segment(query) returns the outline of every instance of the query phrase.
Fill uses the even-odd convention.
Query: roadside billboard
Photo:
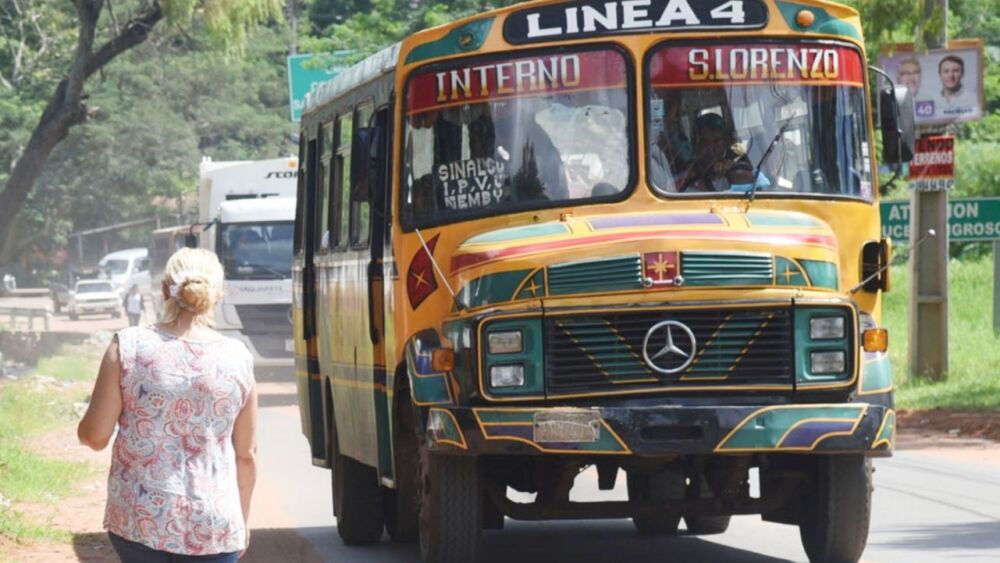
[[[913,95],[915,124],[920,125],[941,124],[981,119],[983,112],[983,46],[979,39],[949,41],[949,48],[919,53],[915,51],[912,44],[891,44],[884,47],[880,55],[880,65],[898,84],[906,86]]]

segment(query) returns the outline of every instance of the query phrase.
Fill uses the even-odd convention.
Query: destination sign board
[[[950,242],[963,242],[1000,240],[1000,198],[958,198],[949,201],[948,220],[949,238]],[[884,201],[880,205],[882,232],[883,237],[889,237],[896,241],[910,240],[910,203],[906,201]]]
[[[758,29],[767,25],[768,15],[766,7],[760,0],[619,0],[615,1],[584,0],[552,4],[514,12],[505,19],[503,31],[505,39],[511,44],[519,44],[627,33],[728,29]]]

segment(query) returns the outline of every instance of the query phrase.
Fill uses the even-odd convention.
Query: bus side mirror
[[[912,95],[906,87],[891,85],[879,91],[879,111],[883,141],[883,161],[894,164],[911,161],[914,155],[915,137],[914,111]]]
[[[890,288],[890,270],[887,266],[892,258],[891,239],[883,238],[878,241],[869,241],[862,246],[860,279],[865,281],[862,286],[865,291],[874,293],[880,290],[887,292]]]
[[[355,202],[363,202],[371,200],[372,191],[373,169],[375,165],[377,149],[381,132],[378,127],[360,127],[355,130],[352,142],[350,167],[351,181],[351,200]]]
[[[198,239],[196,235],[190,233],[185,235],[184,240],[184,246],[187,248],[198,248]]]

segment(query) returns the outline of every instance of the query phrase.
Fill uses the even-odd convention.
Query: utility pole
[[[291,36],[290,43],[288,47],[288,54],[291,55],[297,54],[297,24],[298,0],[289,0],[287,4],[287,19],[288,19]]]
[[[938,235],[929,239],[915,250],[911,265],[911,283],[909,315],[909,373],[937,380],[946,378],[949,366],[948,345],[948,260],[949,256],[948,205],[949,196],[946,190],[934,191],[912,191],[911,196],[911,244],[930,229],[934,229]],[[946,48],[948,0],[924,0],[924,22],[938,21],[940,28],[935,30],[923,30],[923,38],[929,49]],[[929,128],[922,128],[920,132],[922,136],[940,132]],[[940,9],[940,19],[933,18]]]

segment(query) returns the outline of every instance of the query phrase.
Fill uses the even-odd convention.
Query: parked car
[[[106,280],[87,280],[77,282],[70,295],[67,307],[70,320],[77,320],[82,314],[109,314],[116,319],[122,316],[122,307],[121,298],[110,282]]]
[[[63,281],[55,282],[49,284],[50,294],[53,304],[53,312],[58,313],[68,307],[73,289],[76,283],[83,280],[96,279],[100,273],[95,269],[83,269],[81,270],[73,270],[67,273]]]

